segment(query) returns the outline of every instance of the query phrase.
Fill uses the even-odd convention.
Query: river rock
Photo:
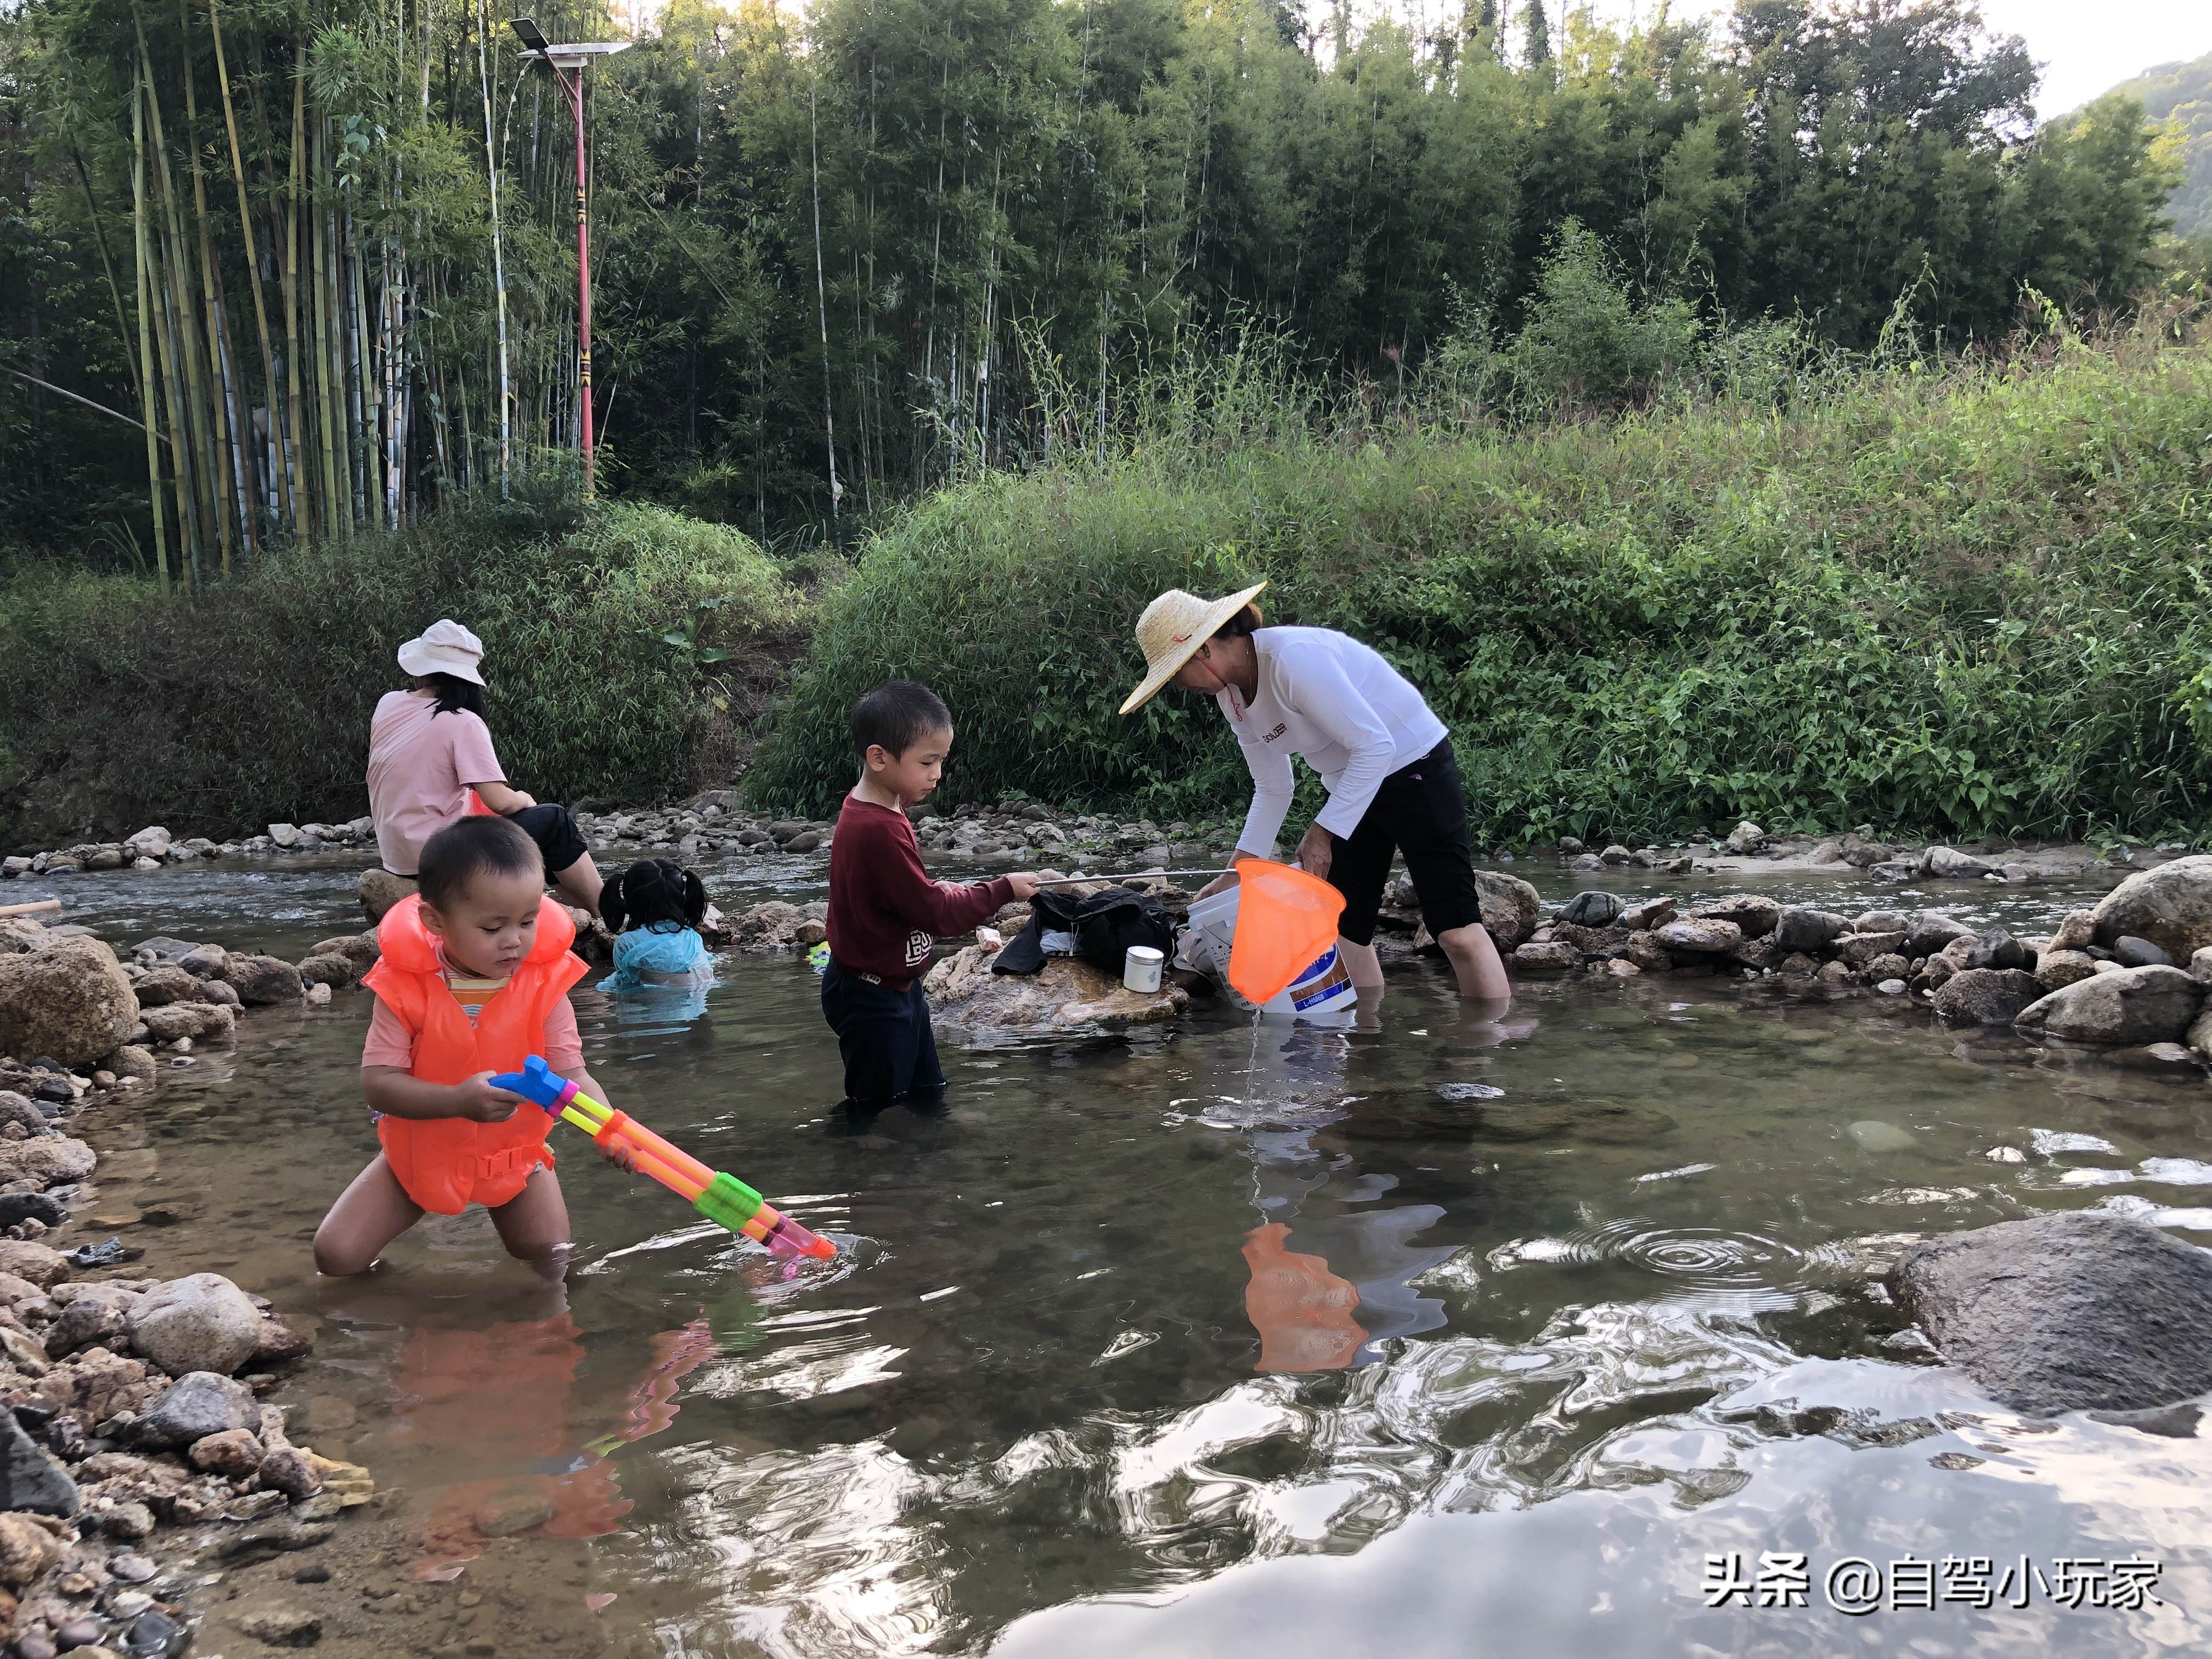
[[[43,1188],[81,1180],[93,1173],[97,1163],[97,1156],[85,1142],[59,1134],[47,1134],[21,1141],[0,1140],[0,1182],[25,1181]]]
[[[2131,935],[2123,935],[2113,941],[2111,948],[2113,958],[2124,966],[2132,968],[2157,965],[2172,965],[2172,959],[2163,949],[2148,940]]]
[[[67,1470],[31,1439],[12,1412],[0,1413],[0,1510],[68,1517],[77,1514],[81,1499],[76,1485]]]
[[[2096,942],[2109,948],[2122,936],[2135,936],[2156,944],[2174,961],[2188,961],[2197,949],[2212,945],[2212,855],[2186,856],[2126,878],[2095,907],[2093,918]]]
[[[2069,912],[2063,917],[2050,942],[2050,949],[2084,951],[2096,943],[2095,912],[2087,909],[2077,909]]]
[[[1946,846],[1932,846],[1923,854],[1920,861],[1920,873],[1925,878],[1941,879],[1973,879],[1993,872],[1994,867],[1984,860]]]
[[[1938,1015],[1952,1024],[2009,1026],[2022,1010],[2046,994],[2034,976],[2021,970],[1982,969],[1960,971],[1947,979],[1935,993],[1934,1006]]]
[[[1644,901],[1624,909],[1617,919],[1620,927],[1632,932],[1652,930],[1675,919],[1677,912],[1675,902],[1672,897],[1661,897]]]
[[[796,948],[800,927],[808,921],[821,922],[826,921],[827,904],[818,902],[803,907],[780,901],[769,901],[738,915],[731,922],[732,942],[738,949],[748,951],[777,951]]]
[[[2036,964],[2035,952],[2000,927],[1975,936],[1961,965],[1970,969],[2016,969],[2032,972]]]
[[[372,927],[379,923],[386,914],[403,899],[416,892],[418,884],[414,878],[398,876],[379,867],[363,872],[357,883],[357,895],[364,915]]]
[[[293,965],[272,956],[232,953],[228,954],[221,977],[236,988],[242,1002],[249,1007],[298,1002],[303,988],[301,975]]]
[[[229,953],[218,945],[202,944],[194,946],[176,958],[176,964],[197,979],[205,980],[222,975]]]
[[[1854,968],[1863,968],[1877,957],[1900,952],[1906,936],[1902,931],[1876,933],[1863,932],[1842,936],[1833,942],[1833,948],[1844,961]]]
[[[1619,896],[1601,890],[1589,890],[1576,894],[1559,912],[1559,920],[1580,927],[1604,927],[1620,917],[1624,906]]]
[[[64,935],[24,952],[0,955],[0,1053],[30,1058],[45,1055],[68,1066],[86,1066],[106,1055],[129,1038],[138,1020],[137,999],[112,948],[101,940],[83,935]]]
[[[1916,959],[1936,955],[1954,939],[1972,936],[1972,928],[1941,912],[1923,911],[1915,914],[1911,919],[1903,954]]]
[[[68,1278],[72,1269],[67,1258],[47,1246],[30,1241],[0,1239],[0,1274],[10,1275],[45,1290]],[[36,1143],[0,1143],[20,1146]]]
[[[127,1336],[127,1321],[121,1309],[106,1299],[82,1298],[64,1307],[47,1331],[44,1346],[52,1358],[61,1358],[94,1346],[113,1346]]]
[[[331,954],[310,954],[301,959],[296,966],[304,986],[343,988],[353,983],[357,976],[350,962],[345,957]]]
[[[106,1069],[118,1079],[131,1079],[142,1083],[152,1081],[158,1074],[157,1064],[151,1052],[143,1045],[132,1043],[120,1046],[101,1063]]]
[[[1673,967],[1672,957],[1655,931],[1641,930],[1629,934],[1618,948],[1619,956],[1644,972],[1664,971]]]
[[[1570,972],[1580,966],[1583,955],[1574,944],[1563,940],[1524,943],[1513,951],[1509,959],[1514,968],[1524,973],[1549,974]]]
[[[195,1468],[233,1479],[240,1479],[258,1474],[264,1450],[252,1432],[244,1428],[223,1430],[191,1443],[186,1455]]]
[[[151,1042],[165,1045],[183,1039],[226,1036],[233,1030],[235,1018],[229,1006],[192,1000],[172,1002],[143,1011],[142,1018]]]
[[[253,1353],[260,1334],[261,1316],[251,1300],[229,1279],[204,1272],[167,1282],[145,1295],[130,1316],[131,1339],[136,1351],[173,1376],[207,1371],[228,1376]]]
[[[2203,997],[2203,988],[2181,970],[2169,965],[2103,971],[2047,994],[2021,1011],[2015,1023],[2023,1031],[2103,1047],[2132,1047],[2179,1039],[2189,1030]]]
[[[2097,961],[2081,950],[2051,949],[2039,954],[2034,976],[2046,991],[2054,991],[2092,976],[2096,971]]]
[[[23,1589],[61,1561],[64,1547],[52,1532],[22,1513],[0,1514],[0,1583],[14,1589]],[[20,1656],[23,1650],[20,1641],[14,1650]]]
[[[126,1426],[122,1436],[131,1445],[152,1449],[176,1449],[191,1446],[208,1437],[258,1425],[258,1413],[251,1390],[229,1377],[208,1371],[193,1371],[180,1377],[152,1402],[150,1408]]]
[[[1535,933],[1542,916],[1542,902],[1534,885],[1521,878],[1478,868],[1473,873],[1479,894],[1482,921],[1499,950],[1510,951]]]
[[[196,997],[199,989],[199,981],[173,963],[165,963],[147,972],[134,983],[133,988],[142,1011]]]
[[[324,1627],[319,1615],[300,1608],[286,1607],[241,1616],[237,1621],[240,1631],[270,1646],[302,1648],[314,1645],[320,1641]]]
[[[1739,855],[1749,854],[1765,846],[1767,835],[1759,824],[1747,820],[1740,823],[1726,839],[1725,848],[1729,853]]]
[[[1792,906],[1780,909],[1774,927],[1776,943],[1787,952],[1815,952],[1825,949],[1850,927],[1846,917],[1810,907]]]
[[[1667,951],[1705,954],[1725,954],[1737,950],[1744,941],[1743,930],[1734,921],[1690,917],[1674,921],[1655,931],[1657,941]]]
[[[2072,1211],[1997,1224],[1924,1242],[1910,1250],[1885,1280],[1894,1299],[1922,1327],[1947,1360],[1965,1370],[1991,1396],[2013,1409],[2048,1413],[2081,1408],[2141,1410],[2172,1404],[2212,1389],[2212,1256],[2143,1223],[2100,1212]]]
[[[938,1022],[963,1032],[1110,1030],[1173,1020],[1188,1006],[1189,992],[1170,980],[1156,993],[1129,992],[1116,977],[1072,957],[1049,958],[1040,974],[1025,977],[990,972],[997,951],[970,945],[934,965],[923,982]]]
[[[1775,931],[1783,908],[1772,900],[1757,895],[1737,895],[1692,909],[1689,914],[1692,919],[1723,921],[1735,924],[1745,939],[1758,939]]]

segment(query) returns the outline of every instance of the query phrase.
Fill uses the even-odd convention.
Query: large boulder
[[[264,955],[246,955],[230,951],[227,956],[222,978],[235,988],[241,1000],[247,1007],[299,1002],[304,987],[297,968],[276,957]]]
[[[1775,930],[1775,941],[1784,951],[1812,953],[1821,951],[1851,927],[1849,919],[1839,915],[1809,907],[1794,906],[1783,908],[1778,915]]]
[[[42,1188],[82,1180],[94,1172],[97,1161],[95,1153],[83,1140],[59,1134],[46,1134],[21,1140],[0,1140],[0,1182],[24,1182]]]
[[[2165,965],[2100,972],[2047,994],[2022,1009],[2014,1023],[2024,1032],[2103,1047],[2133,1047],[2180,1039],[2191,1029],[2204,991],[2184,970]]]
[[[183,1375],[152,1403],[149,1409],[126,1427],[124,1437],[132,1446],[151,1449],[179,1449],[214,1434],[258,1425],[259,1407],[248,1387],[226,1376],[196,1371]]]
[[[1050,958],[1039,974],[1029,976],[993,974],[990,968],[997,952],[971,945],[934,965],[924,981],[933,1017],[940,1024],[967,1034],[1035,1031],[1109,1031],[1174,1019],[1188,1003],[1189,993],[1170,980],[1156,993],[1129,992],[1116,977],[1072,957]]]
[[[234,1028],[235,1016],[229,1006],[192,1000],[173,1002],[144,1010],[142,1018],[151,1042],[167,1044],[183,1038],[228,1036]]]
[[[112,948],[102,941],[81,934],[43,942],[29,951],[0,955],[0,1053],[27,1058],[46,1055],[66,1065],[86,1066],[106,1055],[128,1039],[139,1018],[138,1000]]]
[[[2157,945],[2175,962],[2188,962],[2198,948],[2212,945],[2212,855],[2187,856],[2128,878],[2101,900],[2094,911],[2095,942],[2108,948],[2123,936],[2140,937]]]
[[[169,1281],[148,1292],[131,1312],[128,1328],[136,1352],[173,1376],[197,1371],[229,1375],[252,1355],[260,1335],[261,1317],[251,1300],[229,1279],[204,1272]]]
[[[1775,931],[1783,908],[1773,900],[1758,895],[1738,895],[1692,908],[1688,915],[1694,919],[1725,921],[1735,924],[1745,939],[1758,939]]]
[[[1508,959],[1514,969],[1523,973],[1549,974],[1571,972],[1581,965],[1582,955],[1575,945],[1566,941],[1555,939],[1551,941],[1526,943],[1514,949]]]
[[[1957,972],[1944,981],[1934,995],[1934,1006],[1938,1015],[1952,1024],[2009,1026],[2024,1008],[2046,994],[2034,975],[2018,969],[1978,969]]]
[[[1542,903],[1534,886],[1518,878],[1479,869],[1473,872],[1479,891],[1482,921],[1501,951],[1511,951],[1534,933],[1542,916]]]
[[[2143,1223],[2100,1212],[2067,1211],[1921,1242],[1908,1252],[1885,1280],[1893,1297],[1923,1329],[1947,1360],[1965,1370],[1991,1396],[2012,1409],[2044,1413],[2083,1408],[2138,1410],[2166,1405],[2212,1390],[2212,1256]]]
[[[372,927],[380,922],[386,913],[405,897],[418,891],[416,879],[395,875],[379,867],[365,871],[358,880],[357,893],[365,916]]]
[[[1940,912],[1921,911],[1912,916],[1902,954],[1915,959],[1937,955],[1954,939],[1972,936],[1973,929]]]
[[[2071,949],[2050,949],[2038,956],[2034,975],[2046,991],[2055,991],[2094,975],[2097,970],[2096,960],[2082,951]]]
[[[1918,871],[1925,878],[1961,879],[1976,878],[1993,872],[1994,867],[1984,860],[1946,846],[1938,845],[1929,848],[1921,856]]]
[[[1588,890],[1577,894],[1561,908],[1559,915],[1560,921],[1580,927],[1595,928],[1606,927],[1620,917],[1624,908],[1623,902],[1618,895],[1601,890]]]
[[[1689,918],[1672,921],[1656,930],[1657,940],[1668,951],[1704,954],[1725,954],[1737,950],[1744,942],[1743,930],[1732,921]]]
[[[81,1502],[76,1484],[66,1470],[32,1440],[12,1413],[0,1413],[0,1510],[69,1517],[76,1514]]]

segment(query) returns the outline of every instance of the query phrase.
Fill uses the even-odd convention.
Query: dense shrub
[[[2093,347],[2069,336],[1933,374],[1917,363],[1863,373],[1792,405],[1646,411],[1607,427],[1315,436],[1266,444],[1151,443],[1112,461],[977,482],[917,507],[866,548],[854,580],[832,599],[747,783],[762,801],[824,811],[850,779],[842,721],[854,696],[892,674],[933,683],[960,721],[947,793],[954,799],[1006,793],[1158,814],[1218,811],[1249,786],[1215,711],[1171,691],[1132,720],[1114,712],[1141,671],[1130,629],[1145,602],[1171,583],[1212,592],[1265,575],[1271,619],[1340,627],[1377,645],[1425,690],[1452,727],[1484,842],[1723,828],[1747,815],[1775,830],[1878,825],[1930,833],[2212,830],[2212,767],[2192,722],[2211,690],[2212,623],[2204,609],[2212,532],[2212,350],[2145,335]]]
[[[369,714],[379,695],[405,683],[392,655],[398,645],[442,615],[459,618],[484,638],[490,725],[508,777],[545,800],[599,793],[628,799],[668,799],[732,763],[732,747],[797,645],[811,603],[744,534],[642,506],[485,501],[437,517],[403,533],[276,556],[236,583],[163,602],[143,580],[76,574],[36,564],[8,574],[0,591],[0,842],[47,845],[95,827],[112,831],[159,820],[177,834],[239,832],[272,819],[343,820],[366,811],[363,780]]]

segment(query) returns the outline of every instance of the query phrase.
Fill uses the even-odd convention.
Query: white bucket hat
[[[484,684],[477,668],[484,649],[479,637],[456,622],[441,618],[419,636],[403,644],[397,652],[398,664],[410,675],[447,674],[478,685]]]
[[[1225,598],[1210,601],[1180,589],[1167,590],[1150,603],[1139,618],[1134,634],[1148,663],[1146,678],[1121,707],[1121,714],[1129,714],[1149,702],[1220,628],[1267,586],[1265,580]]]

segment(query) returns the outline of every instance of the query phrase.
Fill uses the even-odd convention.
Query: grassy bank
[[[490,724],[508,776],[542,799],[665,799],[732,773],[759,706],[802,639],[811,602],[742,533],[646,507],[483,502],[398,534],[274,556],[234,584],[163,602],[146,581],[25,566],[0,582],[0,846],[48,846],[161,821],[179,836],[256,829],[270,819],[345,819],[367,810],[362,781],[369,715],[378,696],[404,683],[392,655],[398,645],[442,615],[461,620],[484,638]]]
[[[2212,346],[2139,336],[2090,346],[2073,338],[1930,374],[1916,364],[1843,378],[1789,407],[1707,407],[1511,434],[1440,427],[1389,434],[1310,422],[1166,429],[1115,460],[986,480],[936,496],[878,537],[830,600],[748,781],[760,801],[825,811],[850,779],[844,713],[867,685],[894,674],[927,680],[951,702],[961,728],[945,793],[954,800],[1007,793],[1165,815],[1221,810],[1249,784],[1214,710],[1172,693],[1128,720],[1113,712],[1140,671],[1130,628],[1148,598],[1170,584],[1214,592],[1264,575],[1270,620],[1338,627],[1375,643],[1423,689],[1453,729],[1482,842],[1539,842],[1563,834],[1649,836],[1753,817],[1774,830],[1877,825],[1925,834],[2212,831],[2212,628],[2205,588],[2212,539]]]

